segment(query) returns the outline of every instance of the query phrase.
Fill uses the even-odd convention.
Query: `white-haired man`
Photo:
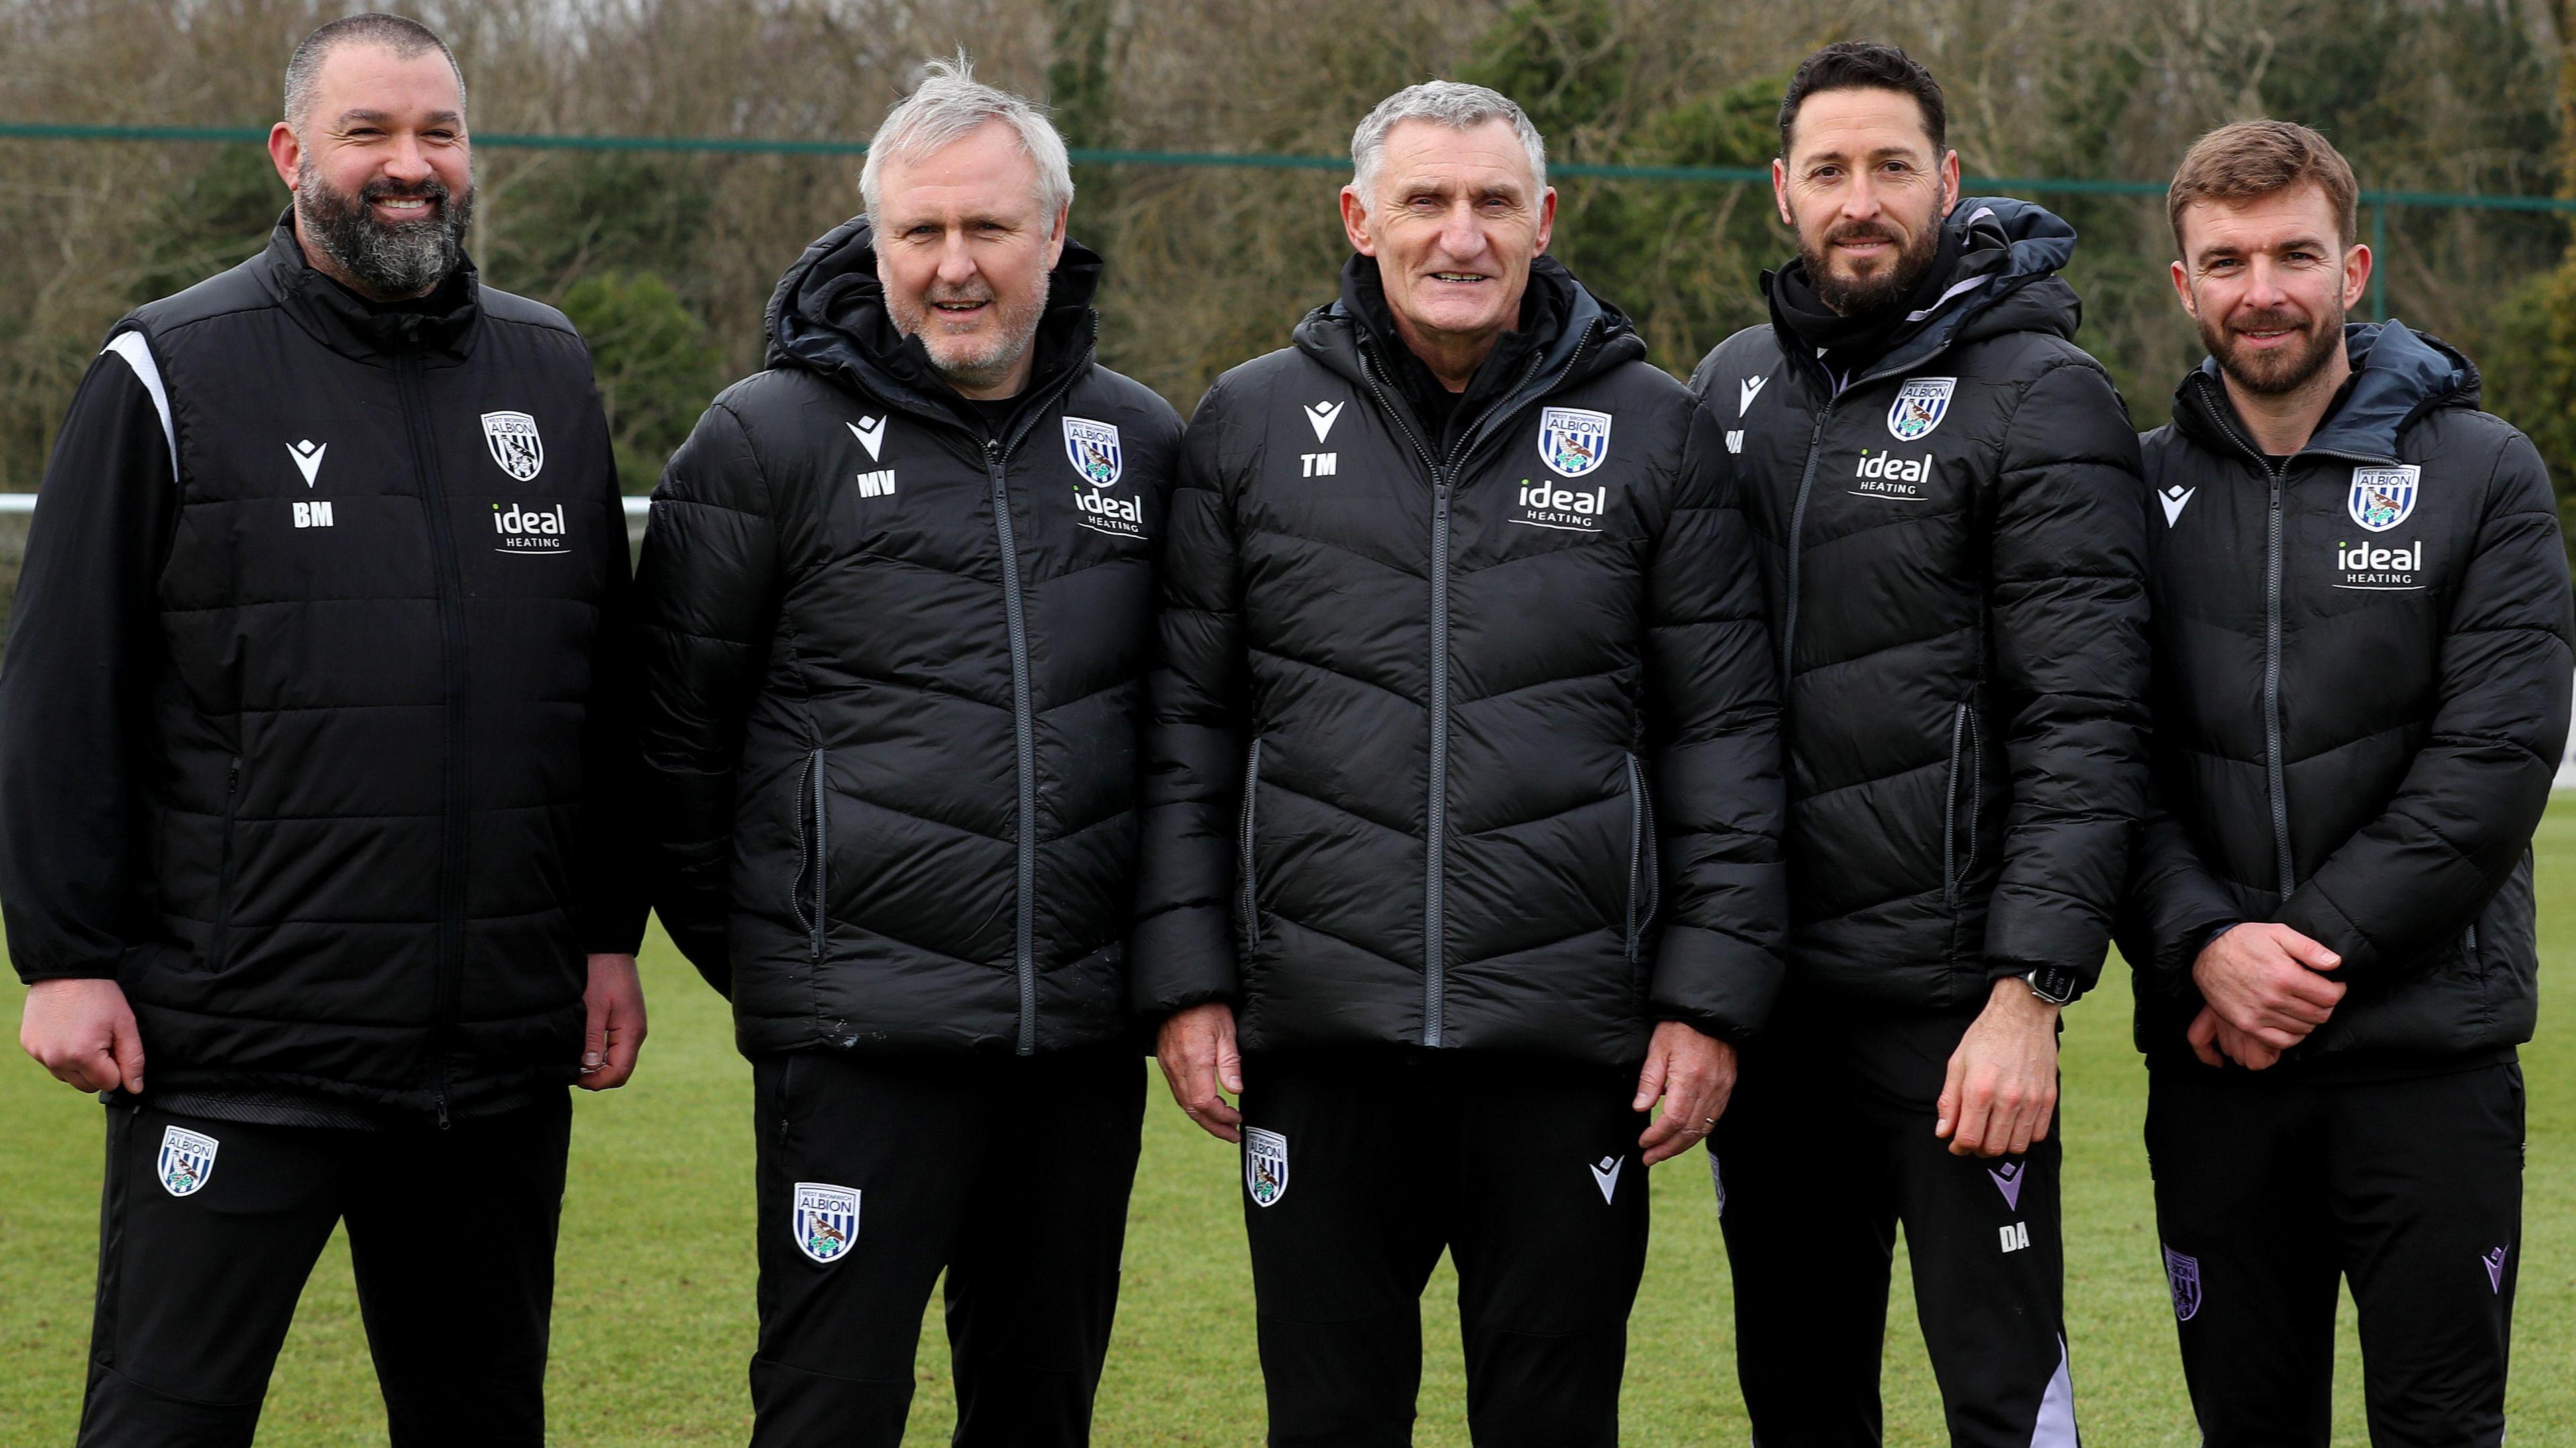
[[[1725,1107],[1736,1039],[1761,1025],[1778,984],[1780,798],[1771,668],[1745,525],[1713,462],[1723,444],[1680,385],[1648,364],[1627,319],[1544,255],[1554,214],[1541,139],[1517,105],[1485,88],[1433,81],[1390,96],[1358,126],[1341,213],[1353,248],[1338,300],[1308,315],[1293,344],[1221,377],[1194,417],[1173,499],[1147,765],[1146,894],[1136,937],[1135,992],[1177,1099],[1213,1135],[1240,1141],[1272,1444],[1370,1448],[1409,1443],[1420,1367],[1419,1295],[1445,1246],[1458,1266],[1471,1430],[1477,1443],[1576,1448],[1615,1443],[1627,1315],[1642,1271],[1649,1218],[1644,1168],[1689,1149]]]
[[[760,1340],[751,1368],[758,1445],[900,1443],[923,1304],[944,1269],[962,1444],[1081,1444],[1110,1332],[1145,1083],[1124,1016],[1125,956],[1136,878],[1137,752],[1151,635],[1153,559],[1181,423],[1153,392],[1094,364],[1096,255],[1066,239],[1072,189],[1063,142],[1029,103],[974,81],[962,62],[938,65],[877,131],[860,178],[866,213],[813,243],[780,283],[769,313],[769,368],[723,392],[670,464],[656,496],[640,574],[647,631],[646,763],[655,787],[656,902],[674,941],[735,1007],[738,1044],[756,1068]]]

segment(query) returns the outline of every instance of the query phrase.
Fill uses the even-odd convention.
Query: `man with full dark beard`
[[[644,909],[624,847],[632,752],[626,543],[607,431],[582,341],[558,312],[481,286],[462,249],[473,193],[462,79],[439,37],[411,21],[370,14],[325,24],[294,51],[269,152],[296,200],[261,256],[119,321],[67,413],[41,493],[0,676],[0,891],[12,964],[29,984],[20,1040],[59,1080],[105,1097],[107,1141],[99,1280],[80,1442],[94,1445],[247,1445],[304,1280],[337,1223],[345,1222],[394,1442],[537,1445],[572,1082],[600,1090],[625,1081],[645,1031],[634,962]]]
[[[2119,938],[2137,992],[2136,1039],[2151,1068],[2147,1140],[2184,1364],[2203,1441],[2215,1448],[2326,1442],[2339,1277],[2358,1306],[2372,1443],[2384,1448],[2499,1444],[2519,1241],[2524,1099],[2516,1049],[2535,1027],[2537,962],[2530,838],[2546,804],[2570,717],[2571,595],[2549,476],[2528,439],[2478,408],[2479,373],[2456,349],[2394,322],[2346,324],[2375,258],[2354,241],[2356,178],[2332,145],[2302,125],[2259,120],[2215,130],[2190,149],[2169,190],[2174,287],[2211,355],[2177,389],[2172,423],[2144,437],[2145,473],[2161,507],[2148,552],[2154,605],[2156,795]]]
[[[1146,1085],[1123,1007],[1140,816],[1139,744],[1152,639],[1154,561],[1182,427],[1168,403],[1095,362],[1100,256],[1068,237],[1073,187],[1065,144],[1035,105],[974,80],[963,58],[940,64],[880,124],[859,181],[866,213],[824,234],[787,270],[770,304],[768,366],[715,398],[658,487],[639,577],[648,644],[644,725],[660,917],[683,952],[731,1002],[761,1124],[756,1157],[759,1339],[749,1370],[757,1447],[892,1448],[903,1440],[924,1304],[944,1276],[961,1448],[1084,1444],[1113,1320]]]
[[[1701,365],[1693,386],[1722,429],[1754,531],[1784,686],[1790,903],[1787,977],[1771,1031],[1745,1046],[1738,1094],[1709,1142],[1734,1273],[1741,1379],[1756,1438],[1767,1444],[1876,1444],[1882,1427],[1877,1389],[1893,1238],[1903,1224],[1922,1323],[1955,1445],[2072,1445],[2075,1429],[2062,1319],[2056,1048],[2058,1013],[2097,977],[2143,791],[2143,493],[2126,413],[2102,369],[2072,343],[2078,299],[2056,273],[2073,251],[2070,227],[2014,200],[1960,199],[1939,86],[1898,49],[1849,41],[1805,61],[1784,98],[1774,192],[1800,257],[1766,278],[1773,322],[1725,341]]]

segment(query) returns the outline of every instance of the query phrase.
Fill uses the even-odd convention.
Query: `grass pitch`
[[[754,1334],[749,1069],[733,1052],[723,1005],[657,936],[644,959],[654,1030],[634,1085],[603,1097],[580,1095],[559,1265],[550,1391],[552,1439],[577,1445],[738,1445],[749,1431],[744,1368]],[[1130,1222],[1122,1303],[1095,1424],[1102,1445],[1257,1445],[1264,1424],[1234,1154],[1180,1117],[1156,1080]],[[2064,1052],[2069,1325],[2079,1412],[2089,1441],[2112,1448],[2196,1444],[2177,1363],[2140,1136],[2146,1078],[2128,1043],[2128,995],[2115,960],[2103,991],[2070,1013]],[[10,1049],[0,1061],[0,1444],[68,1444],[77,1418],[96,1246],[101,1109]],[[2510,1435],[2515,1445],[2576,1445],[2576,1045],[2566,993],[2576,989],[2576,803],[2554,805],[2537,838],[2546,1009],[2539,1039],[2525,1051],[2530,1138]],[[1653,1254],[1632,1324],[1623,1413],[1629,1444],[1740,1444],[1748,1438],[1734,1378],[1729,1280],[1700,1151],[1655,1169]],[[336,1237],[310,1282],[272,1383],[260,1436],[265,1446],[383,1443],[384,1427],[342,1240]],[[1930,1448],[1944,1440],[1900,1252],[1886,1341],[1888,1442]],[[1426,1366],[1417,1444],[1466,1445],[1453,1282],[1445,1263],[1424,1303]],[[954,1422],[937,1301],[926,1314],[909,1442],[941,1443]],[[2338,1368],[2336,1445],[2366,1444],[2349,1300]]]

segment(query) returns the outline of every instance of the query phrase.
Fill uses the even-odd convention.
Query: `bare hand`
[[[1171,1014],[1158,1030],[1156,1056],[1174,1097],[1186,1115],[1210,1134],[1229,1143],[1241,1141],[1241,1114],[1219,1091],[1241,1094],[1243,1087],[1235,1021],[1230,1006],[1222,1002],[1208,1002]]]
[[[2277,1053],[2295,1045],[2328,1019],[2348,987],[2318,973],[2338,968],[2341,957],[2286,925],[2259,922],[2237,925],[2218,936],[2201,951],[2192,968],[2192,978],[2221,1024]]]
[[[2205,1004],[2187,1031],[2187,1039],[2203,1064],[2221,1068],[2228,1059],[2250,1070],[2262,1070],[2276,1063],[2280,1053],[2230,1026]]]
[[[2058,1096],[2057,1006],[2034,995],[2025,980],[2004,977],[1993,984],[1988,1003],[1951,1057],[1937,1109],[1936,1136],[1948,1140],[1953,1155],[1992,1157],[2019,1154],[2047,1136]]]
[[[1735,1048],[1678,1021],[1663,1021],[1655,1027],[1631,1110],[1646,1113],[1660,1096],[1664,1108],[1639,1139],[1645,1166],[1679,1155],[1708,1135],[1725,1108],[1739,1072]]]
[[[21,1046],[56,1078],[83,1091],[123,1090],[138,1094],[144,1089],[144,1054],[136,1021],[118,983],[111,979],[55,979],[31,984],[22,1007]]]
[[[586,1018],[582,1062],[575,1084],[585,1090],[604,1091],[624,1085],[632,1075],[647,1031],[644,1000],[634,956],[596,954],[588,956],[588,981],[584,996]]]

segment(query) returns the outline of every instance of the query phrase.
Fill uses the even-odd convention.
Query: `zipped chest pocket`
[[[793,811],[799,864],[791,902],[799,925],[807,931],[810,956],[819,963],[827,943],[828,831],[827,779],[822,748],[809,751],[800,774]]]
[[[1977,831],[1982,779],[1982,756],[1978,716],[1970,704],[1955,705],[1945,800],[1943,840],[1943,885],[1945,905],[1956,907],[1961,883],[1973,867],[1977,843]]]
[[[1255,852],[1256,802],[1262,742],[1256,736],[1247,747],[1245,773],[1238,819],[1239,851],[1238,915],[1245,954],[1250,954],[1258,945],[1260,933]]]
[[[1632,814],[1625,933],[1627,959],[1632,966],[1638,962],[1644,933],[1650,926],[1659,903],[1659,857],[1650,790],[1643,762],[1632,752],[1625,757]]]

